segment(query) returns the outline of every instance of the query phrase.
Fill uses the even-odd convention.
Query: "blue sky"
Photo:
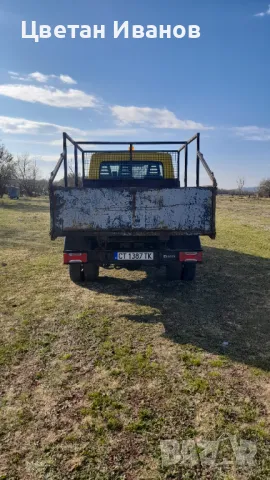
[[[270,19],[269,1],[253,0],[168,0],[138,0],[131,2],[120,0],[53,0],[1,0],[0,7],[1,62],[0,67],[0,138],[14,154],[27,152],[37,159],[42,173],[48,177],[61,152],[61,133],[64,127],[75,139],[104,140],[186,140],[199,130],[202,137],[201,148],[221,187],[234,187],[239,176],[244,177],[246,186],[256,186],[262,178],[270,175],[270,97],[269,93],[270,67],[269,57]],[[127,20],[132,24],[175,25],[195,24],[201,26],[201,37],[197,39],[151,39],[113,38],[113,23],[116,19],[121,23]],[[81,39],[77,32],[76,37],[42,39],[37,44],[31,39],[21,39],[21,20],[54,26],[74,24],[106,24],[106,39]]]

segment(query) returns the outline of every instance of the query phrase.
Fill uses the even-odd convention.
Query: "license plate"
[[[127,260],[131,261],[150,260],[148,261],[154,260],[154,253],[152,252],[114,252],[114,260]]]

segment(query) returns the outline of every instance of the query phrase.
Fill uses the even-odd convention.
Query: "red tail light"
[[[201,262],[202,260],[202,252],[179,252],[179,260],[182,262]]]
[[[65,252],[63,255],[64,264],[77,263],[87,263],[87,253],[82,253],[78,252],[74,253],[71,252],[67,253]]]

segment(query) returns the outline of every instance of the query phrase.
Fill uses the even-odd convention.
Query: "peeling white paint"
[[[55,210],[54,215],[55,223],[54,227],[57,232],[71,230],[113,231],[118,230],[120,234],[125,231],[142,230],[148,231],[157,230],[162,231],[166,230],[186,232],[198,232],[211,233],[212,207],[212,189],[190,187],[188,188],[140,190],[108,188],[95,189],[87,188],[55,189],[53,194]]]

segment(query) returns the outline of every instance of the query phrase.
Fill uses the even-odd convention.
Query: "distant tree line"
[[[218,188],[218,194],[222,195],[247,196],[257,196],[261,198],[270,198],[270,178],[267,179],[263,179],[260,183],[258,187],[253,189],[246,188],[245,189],[243,184],[238,185],[238,188],[232,189],[228,189]]]
[[[8,192],[8,187],[12,186],[19,187],[20,195],[23,195],[31,197],[45,195],[48,193],[48,180],[41,178],[41,176],[35,160],[31,159],[29,155],[27,154],[18,155],[16,158],[8,151],[4,145],[0,145],[0,197],[3,197],[4,194]]]
[[[218,188],[217,194],[224,195],[243,196],[257,196],[258,194],[258,188],[250,189],[244,189],[241,191],[237,188],[232,189]]]

